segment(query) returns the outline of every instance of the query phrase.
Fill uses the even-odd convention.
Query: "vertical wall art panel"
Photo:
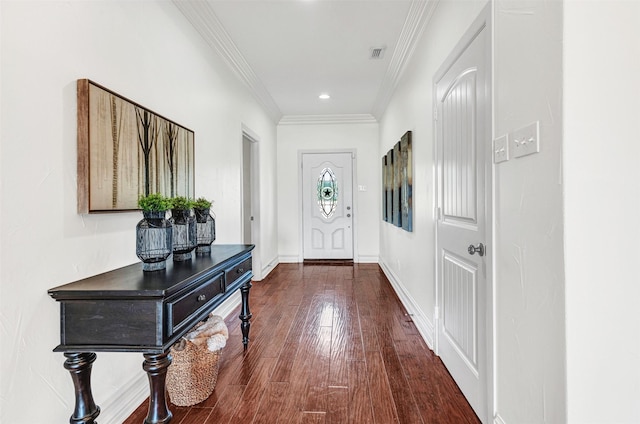
[[[385,186],[386,196],[386,203],[388,222],[392,223],[394,218],[393,217],[393,165],[394,163],[393,150],[389,150],[386,155],[387,161],[387,169]]]
[[[401,188],[400,193],[401,197],[400,201],[401,213],[401,224],[403,229],[410,232],[412,231],[413,218],[412,195],[412,135],[411,131],[408,131],[402,136],[400,149],[401,153]]]
[[[395,145],[393,151],[394,162],[393,173],[393,224],[399,227],[403,226],[402,225],[401,217],[401,209],[400,205],[401,201],[401,163],[400,144],[399,140]]]
[[[194,132],[86,79],[77,81],[78,95],[78,213],[132,210],[137,208],[138,196],[153,193],[160,193],[168,197],[181,196],[194,198]]]
[[[413,232],[413,215],[412,192],[413,179],[412,172],[412,135],[411,131],[407,131],[395,145],[382,159],[382,168],[383,190],[382,196],[383,204],[383,217],[384,221],[389,222],[410,232]]]
[[[388,222],[387,203],[387,186],[386,188],[387,180],[387,157],[386,155],[382,157],[382,185],[381,183],[382,189],[382,213],[383,221]]]

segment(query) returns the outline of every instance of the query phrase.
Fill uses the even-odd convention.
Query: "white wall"
[[[562,1],[541,2],[536,0],[500,0],[495,3],[494,80],[495,137],[509,133],[536,120],[540,120],[541,153],[508,161],[495,166],[495,309],[497,414],[506,423],[565,422],[565,356],[562,186]]]
[[[640,65],[640,3],[631,1],[566,1],[564,11],[564,143],[566,286],[568,421],[583,424],[598,423],[639,423],[640,417],[640,287],[636,266],[640,261],[640,222],[637,218],[640,208]]]
[[[501,164],[495,168],[494,193],[495,234],[494,239],[495,265],[496,387],[498,420],[506,423],[563,422],[565,414],[564,273],[563,263],[561,135],[562,125],[562,2],[543,2],[533,1],[495,1],[494,6],[494,102],[496,135],[507,133],[536,120],[541,122],[542,150],[539,154]],[[414,57],[381,122],[381,154],[387,151],[406,129],[414,130],[415,182],[415,232],[410,234],[386,224],[381,224],[381,264],[421,319],[428,339],[433,336],[433,319],[435,303],[434,236],[432,91],[433,75],[486,3],[445,1],[439,3]]]
[[[302,254],[300,243],[301,239],[300,204],[300,167],[298,152],[305,150],[356,149],[356,164],[354,184],[354,241],[357,245],[354,260],[361,262],[378,262],[379,248],[379,236],[378,231],[381,214],[381,194],[380,190],[381,168],[381,160],[377,155],[378,123],[346,123],[342,124],[277,125],[278,143],[277,150],[278,174],[278,237],[280,262],[301,262]],[[357,191],[357,185],[365,185],[368,191]]]
[[[213,198],[217,221],[218,244],[240,242],[241,131],[243,123],[260,136],[263,234],[262,255],[268,259],[277,255],[274,191],[275,184],[275,125],[185,20],[169,1],[21,1],[1,1],[1,160],[0,238],[1,242],[0,307],[1,370],[0,421],[6,424],[67,422],[74,408],[72,380],[63,366],[63,355],[51,351],[59,342],[59,312],[57,303],[46,294],[49,288],[136,262],[134,242],[139,213],[76,214],[76,78],[89,78],[195,131],[196,153],[196,194]],[[117,400],[123,389],[146,383],[141,354],[99,354],[93,368],[94,396],[103,409],[99,422],[122,422],[113,416],[123,405]],[[132,402],[131,395],[121,401]]]
[[[392,98],[380,124],[380,144],[378,153],[380,157],[390,149],[407,130],[411,130],[413,138],[414,177],[413,181],[414,231],[410,233],[388,223],[380,223],[381,265],[398,291],[409,312],[414,313],[414,320],[429,344],[433,345],[433,330],[435,301],[435,238],[434,205],[433,111],[433,76],[464,33],[486,4],[486,1],[440,1]]]

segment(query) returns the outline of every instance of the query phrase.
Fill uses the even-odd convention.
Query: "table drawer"
[[[234,282],[247,273],[252,272],[252,258],[250,257],[234,266],[225,270],[226,280],[226,286],[230,286]]]
[[[172,301],[167,302],[167,311],[169,335],[173,334],[181,325],[184,322],[189,321],[190,316],[197,314],[203,308],[204,308],[219,295],[225,292],[225,288],[223,274],[221,273],[205,283],[198,285],[195,289]]]

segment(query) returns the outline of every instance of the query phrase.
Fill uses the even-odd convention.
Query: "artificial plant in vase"
[[[196,222],[195,218],[192,214],[193,201],[183,196],[178,196],[171,199],[171,221],[173,228],[173,257],[174,261],[185,261],[191,259],[191,252],[197,246],[196,231]]]
[[[211,252],[211,244],[215,239],[215,219],[211,214],[210,207],[211,209],[212,202],[203,197],[194,200],[193,207],[195,214],[197,231],[197,245],[196,254],[207,254]]]
[[[153,271],[165,269],[167,257],[172,253],[172,225],[166,218],[166,212],[171,208],[171,203],[169,199],[158,193],[154,193],[146,196],[140,196],[138,200],[138,206],[142,210],[143,218],[136,226],[136,254],[143,263],[143,271]]]

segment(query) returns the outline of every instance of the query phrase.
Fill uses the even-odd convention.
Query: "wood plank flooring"
[[[351,266],[280,264],[265,280],[253,283],[250,295],[252,318],[249,349],[244,353],[237,311],[226,319],[230,334],[227,347],[223,350],[218,379],[214,393],[205,401],[192,407],[169,406],[173,414],[172,424],[259,424],[344,424],[401,424],[426,423],[458,424],[480,422],[441,362],[427,347],[377,264],[355,264]],[[147,405],[146,401],[126,420],[124,424],[141,424],[146,417]]]

